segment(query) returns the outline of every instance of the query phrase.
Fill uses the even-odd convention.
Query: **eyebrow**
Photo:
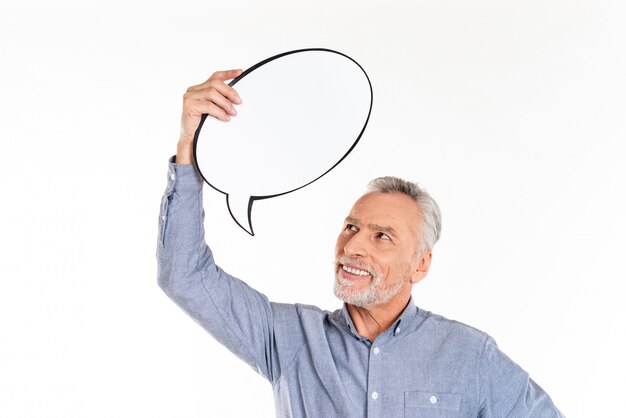
[[[393,227],[375,224],[369,223],[371,224],[366,224],[369,229],[375,230],[386,233],[386,234],[390,235],[397,236],[397,233]],[[360,223],[358,219],[348,216],[345,220],[346,223],[352,224],[358,227]]]

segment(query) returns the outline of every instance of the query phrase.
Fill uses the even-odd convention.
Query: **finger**
[[[191,91],[201,89],[211,84],[215,81],[218,81],[222,83],[227,80],[232,79],[238,76],[242,73],[242,69],[234,69],[232,70],[218,71],[212,74],[207,80],[200,84],[189,87],[187,91]]]
[[[222,81],[232,79],[240,75],[243,71],[244,70],[238,69],[230,69],[232,70],[219,71],[215,72],[208,80],[215,79]]]
[[[226,122],[230,120],[231,119],[230,115],[225,112],[224,109],[214,103],[209,103],[208,105],[208,109],[206,113],[221,120]]]
[[[229,114],[233,116],[237,114],[236,110],[231,100],[223,95],[222,92],[217,89],[210,89],[205,99],[212,102],[221,108]]]
[[[217,88],[211,87],[201,90],[193,91],[185,93],[184,98],[184,106],[195,106],[195,102],[199,101],[212,102],[234,117],[237,113],[232,102],[220,92],[220,86]]]
[[[199,116],[203,114],[207,114],[211,116],[215,117],[223,121],[230,121],[230,115],[221,107],[212,102],[208,101],[197,101],[191,106],[186,110],[190,116]]]
[[[230,101],[236,104],[241,104],[242,100],[236,90],[232,87],[224,83],[215,81],[211,85],[211,87],[215,88],[219,93]]]
[[[213,76],[201,84],[189,87],[186,92],[188,93],[200,91],[210,88],[214,88],[218,90],[223,96],[228,98],[231,101],[236,104],[241,104],[242,102],[241,98],[235,89],[227,84],[225,84],[222,80],[215,78]],[[229,70],[235,72],[235,74],[240,74],[242,70]],[[225,73],[229,71],[225,71]]]

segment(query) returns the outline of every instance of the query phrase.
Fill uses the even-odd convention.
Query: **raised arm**
[[[184,97],[181,131],[176,162],[170,161],[166,191],[161,204],[157,250],[158,272],[158,283],[167,295],[220,342],[270,381],[277,372],[272,369],[277,367],[273,361],[273,308],[266,297],[225,272],[215,264],[212,253],[204,238],[204,211],[202,203],[202,181],[192,164],[192,153],[193,137],[203,112],[226,121],[236,114],[233,105],[241,101],[234,89],[226,85],[225,81],[240,74],[240,70],[215,72],[206,82],[188,89]]]

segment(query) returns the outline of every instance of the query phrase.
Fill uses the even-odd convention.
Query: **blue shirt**
[[[308,305],[275,303],[217,266],[204,238],[202,195],[203,183],[193,166],[170,163],[167,188],[161,204],[157,250],[159,284],[168,296],[197,321],[215,338],[269,381],[273,387],[277,417],[368,417],[509,418],[522,417],[552,418],[562,416],[549,397],[521,368],[500,351],[492,338],[479,330],[418,308],[411,300],[396,322],[372,342],[359,335],[346,308],[330,312]]]

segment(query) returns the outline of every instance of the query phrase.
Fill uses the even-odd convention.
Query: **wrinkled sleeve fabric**
[[[222,344],[262,375],[272,382],[277,371],[272,368],[272,337],[273,321],[272,308],[267,298],[244,283],[228,274],[215,264],[212,253],[204,239],[204,212],[202,198],[202,180],[192,165],[176,164],[172,158],[169,165],[167,187],[161,203],[157,244],[158,284],[169,297]]]
[[[563,414],[559,411],[550,398],[529,376],[526,372],[499,350],[496,343],[491,337],[487,337],[484,344],[480,364],[480,385],[481,407],[479,418],[566,418]]]

